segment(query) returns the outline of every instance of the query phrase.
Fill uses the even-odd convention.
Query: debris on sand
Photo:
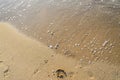
[[[48,60],[44,60],[45,63],[48,63]]]
[[[76,43],[75,42],[75,46],[80,46],[80,44]]]
[[[33,74],[35,74],[39,72],[39,71],[38,67],[37,69],[35,69]]]
[[[49,45],[48,47],[51,49],[58,49],[59,48],[59,44],[58,43],[54,46],[55,45]]]
[[[63,70],[62,69],[58,69],[56,72],[56,74],[57,78],[61,78],[62,79],[66,77],[67,77],[67,73]]]
[[[0,60],[0,63],[4,62]]]
[[[105,42],[101,45],[104,47],[108,44],[109,40],[108,40],[104,41]]]
[[[53,49],[53,45],[51,45],[47,46],[51,49]]]
[[[7,74],[9,71],[9,66],[5,65],[2,60],[0,63],[1,63],[0,66],[0,72],[5,73],[3,74]]]
[[[58,43],[54,46],[56,50],[57,49],[59,48],[59,44]]]
[[[9,68],[6,68],[4,71],[4,73],[7,73],[9,70]]]
[[[46,32],[53,36],[54,34],[54,32],[49,30]]]

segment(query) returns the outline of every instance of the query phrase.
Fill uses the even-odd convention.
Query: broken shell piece
[[[67,77],[67,73],[63,70],[62,69],[58,69],[56,72],[56,74],[57,78],[61,78],[62,79],[66,77]]]
[[[48,60],[44,60],[45,63],[48,63]]]
[[[75,46],[80,46],[80,44],[75,43]]]
[[[56,44],[55,47],[55,49],[58,49],[59,45],[60,44]]]
[[[54,35],[54,32],[50,32],[50,35]]]
[[[47,33],[50,33],[50,30],[48,30]]]
[[[95,60],[96,61],[100,58],[98,57],[96,57]]]
[[[0,60],[0,63],[4,62]]]
[[[47,46],[52,49],[53,49],[53,46],[51,45]]]
[[[91,64],[93,62],[89,60],[88,63],[89,64]]]
[[[108,43],[110,41],[106,40],[108,41],[104,41],[104,43],[102,45],[104,48]]]
[[[0,72],[3,72],[4,74],[8,72],[9,71],[9,67],[3,63],[1,63],[0,66]]]

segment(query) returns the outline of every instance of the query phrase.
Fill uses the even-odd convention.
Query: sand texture
[[[6,23],[0,23],[0,80],[120,80],[120,71],[118,66],[108,64],[105,62],[93,62],[92,64],[84,65],[84,62],[82,63],[79,61],[72,58],[70,58],[60,54],[56,54],[53,50],[48,48],[48,47],[41,43],[37,41],[22,34],[14,28],[10,24]]]

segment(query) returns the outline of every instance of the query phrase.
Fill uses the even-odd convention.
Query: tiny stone
[[[50,33],[50,30],[48,30],[47,33]]]
[[[53,46],[51,45],[47,46],[52,49],[53,49]]]
[[[75,46],[80,46],[80,44],[75,43]]]
[[[96,57],[95,60],[96,61],[100,58],[98,57]]]
[[[97,51],[95,49],[93,53],[96,53]]]
[[[9,70],[9,66],[4,64],[5,63],[0,63],[0,71],[4,73],[5,75]]]
[[[93,63],[89,60],[88,63],[89,64]]]
[[[58,43],[55,45],[55,49],[58,49],[59,45]]]
[[[112,46],[112,48],[114,47],[116,46]]]
[[[1,64],[3,61],[0,61]]]
[[[48,63],[48,60],[44,60],[45,63]]]
[[[6,73],[9,71],[9,68],[8,68],[3,72]]]
[[[80,63],[82,63],[83,59],[80,59]]]
[[[77,46],[77,43],[74,45]]]
[[[103,41],[105,42],[101,45],[104,47],[106,46],[109,41]]]
[[[50,32],[50,35],[54,35],[54,32]]]

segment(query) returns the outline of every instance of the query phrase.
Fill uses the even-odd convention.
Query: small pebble
[[[54,32],[50,32],[50,35],[54,35]]]
[[[88,63],[89,64],[93,63],[89,60]]]
[[[1,70],[4,74],[8,72],[9,71],[9,67],[3,63],[1,63],[0,66],[0,72]]]
[[[48,30],[47,33],[50,33],[50,30]]]
[[[52,49],[53,49],[53,46],[51,45],[47,46]]]
[[[0,61],[1,64],[3,61]]]
[[[55,45],[55,49],[58,49],[59,45],[58,43]]]
[[[104,48],[108,43],[110,41],[106,40],[108,41],[104,41],[104,43],[102,45]]]
[[[45,63],[48,63],[48,60],[44,60]]]

